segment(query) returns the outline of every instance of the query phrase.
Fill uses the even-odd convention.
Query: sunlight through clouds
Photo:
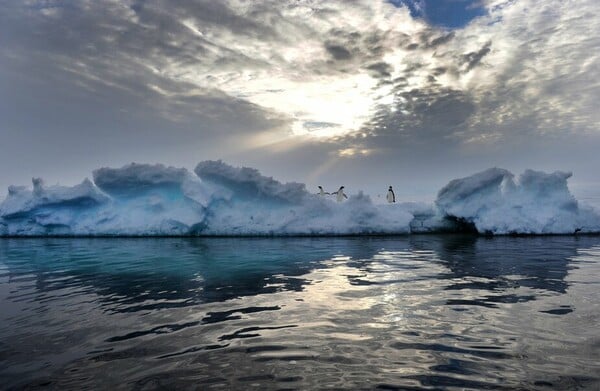
[[[410,18],[405,9],[382,3],[361,3],[356,9],[344,7],[342,3],[331,2],[326,5],[315,2],[301,2],[281,7],[281,18],[274,21],[273,28],[282,34],[266,42],[258,41],[252,37],[239,36],[223,31],[209,35],[188,19],[181,22],[195,34],[210,42],[211,47],[231,50],[247,59],[253,58],[237,71],[226,65],[221,67],[207,67],[201,63],[174,63],[166,70],[171,76],[207,89],[218,89],[236,98],[247,100],[266,109],[285,115],[291,120],[291,134],[295,136],[306,136],[326,138],[346,135],[360,130],[373,115],[379,105],[391,105],[394,100],[392,87],[369,74],[369,65],[374,66],[378,57],[391,55],[387,52],[400,35],[410,35],[425,28],[423,24]],[[362,62],[365,49],[357,45],[347,48],[347,37],[336,37],[343,30],[350,31],[352,41],[372,32],[388,35],[376,55],[367,53],[374,60],[364,68]],[[262,5],[232,2],[230,6],[236,15],[243,16],[262,10]],[[392,53],[403,58],[407,53],[399,48]],[[301,15],[310,15],[312,19],[301,19],[299,23],[293,19]],[[412,78],[414,89],[425,79]],[[391,68],[390,77],[397,76],[402,71]],[[331,36],[331,40],[324,43],[321,36]],[[292,39],[288,37],[291,31],[299,36]]]
[[[75,183],[88,171],[107,162],[162,161],[177,165],[195,164],[199,155],[216,159],[234,156],[237,163],[251,165],[290,179],[347,177],[362,182],[366,176],[387,178],[416,170],[428,170],[428,177],[441,176],[444,168],[468,175],[467,167],[514,164],[517,171],[530,167],[587,171],[588,182],[597,176],[587,162],[596,159],[600,138],[598,102],[600,98],[600,9],[596,0],[526,0],[272,0],[256,1],[228,0],[16,1],[0,1],[0,84],[4,93],[0,102],[0,129],[3,133],[0,164],[26,167],[27,173],[16,178],[52,173],[35,171],[40,165],[63,175],[64,149],[69,148],[69,178]],[[517,148],[522,148],[521,161],[513,159]],[[9,178],[0,178],[1,187],[15,181]],[[459,9],[459,16],[445,11]]]

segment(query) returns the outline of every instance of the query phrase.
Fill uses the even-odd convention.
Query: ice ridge
[[[205,161],[198,164],[193,172],[183,168],[133,163],[120,168],[101,168],[93,171],[93,181],[87,179],[75,186],[46,186],[41,179],[34,179],[32,188],[9,186],[7,198],[0,204],[0,236],[30,236],[63,235],[67,236],[126,235],[151,236],[210,235],[329,235],[404,234],[422,232],[458,231],[469,228],[481,233],[502,234],[559,234],[579,232],[600,232],[600,218],[597,211],[579,204],[569,191],[567,181],[571,174],[562,172],[548,173],[527,170],[517,179],[507,170],[493,168],[465,178],[453,180],[441,189],[433,205],[409,203],[377,204],[361,191],[342,203],[308,192],[305,185],[300,183],[282,183],[252,168],[231,166],[221,161]]]

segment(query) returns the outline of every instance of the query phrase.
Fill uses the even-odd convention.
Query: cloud
[[[600,57],[592,47],[600,45],[600,39],[589,32],[600,26],[600,18],[593,2],[583,2],[575,8],[560,2],[549,2],[540,7],[535,1],[488,1],[489,14],[474,21],[464,29],[445,34],[434,29],[424,30],[417,35],[419,43],[411,44],[412,56],[389,55],[387,59],[399,73],[392,72],[391,104],[379,104],[375,113],[363,127],[361,134],[368,137],[347,136],[348,143],[359,143],[370,148],[414,148],[415,144],[427,144],[443,142],[446,147],[476,144],[483,146],[506,142],[508,152],[514,143],[534,144],[545,138],[568,140],[579,135],[597,134],[600,118],[593,102],[600,98],[597,80],[600,75]]]
[[[325,47],[326,49],[332,57],[336,60],[348,60],[352,58],[352,55],[350,51],[344,47],[340,45],[330,44],[326,44]]]
[[[7,3],[2,23],[11,28],[11,45],[3,50],[5,56],[36,59],[53,74],[58,71],[68,74],[76,85],[94,93],[100,85],[140,97],[169,119],[180,120],[187,115],[222,118],[210,103],[218,96],[228,116],[244,104],[266,117],[288,119],[293,135],[337,136],[363,130],[380,119],[389,127],[393,124],[400,129],[415,125],[415,118],[439,116],[422,124],[444,123],[451,116],[463,118],[464,113],[469,112],[470,122],[456,137],[470,133],[491,115],[496,133],[499,124],[528,118],[532,129],[552,123],[553,112],[559,112],[563,129],[570,125],[565,119],[569,118],[580,127],[594,115],[581,100],[561,99],[586,87],[582,82],[597,66],[597,59],[591,50],[596,40],[583,32],[581,26],[598,23],[593,2],[583,2],[576,10],[560,2],[537,7],[530,1],[487,1],[488,12],[461,30],[448,32],[411,17],[408,9],[385,2],[357,1],[350,7],[342,1],[301,1],[248,3],[231,0],[226,2],[149,0],[128,2],[81,2],[66,6],[60,2]],[[449,90],[471,104],[448,105]],[[321,132],[310,132],[311,123],[334,123]],[[461,114],[449,114],[435,108],[445,106],[459,110]],[[386,105],[390,115],[389,120],[382,117]],[[446,130],[453,133],[454,117]],[[552,111],[547,104],[548,96],[552,102]],[[31,23],[17,23],[24,18]],[[566,50],[570,56],[559,55]]]
[[[45,140],[38,156],[45,156],[51,148],[58,157],[63,143],[79,144],[82,156],[100,150],[121,151],[121,157],[134,145],[151,157],[171,144],[177,155],[202,149],[225,155],[262,147],[267,156],[278,148],[288,151],[295,148],[318,160],[337,156],[375,159],[380,152],[399,150],[417,158],[424,151],[504,146],[507,155],[514,144],[535,144],[547,139],[567,140],[571,137],[590,137],[597,134],[600,69],[598,8],[594,0],[581,0],[576,7],[565,1],[486,0],[479,3],[487,9],[463,27],[450,31],[413,17],[405,2],[374,1],[300,0],[250,2],[238,0],[216,1],[158,0],[88,1],[14,1],[0,3],[0,79],[4,91],[0,99],[0,128],[23,148],[34,140]],[[409,2],[413,12],[427,12],[424,2]],[[0,156],[16,156],[6,146]]]
[[[379,62],[368,65],[366,68],[367,70],[372,71],[371,76],[378,78],[389,78],[393,69],[393,66],[385,62]]]
[[[478,65],[479,65],[483,58],[491,51],[490,46],[491,48],[491,41],[489,41],[484,44],[482,48],[476,51],[472,52],[462,55],[462,63],[465,67],[465,71],[468,72]]]

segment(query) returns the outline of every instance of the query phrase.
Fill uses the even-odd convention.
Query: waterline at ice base
[[[433,204],[402,203],[376,204],[365,193],[351,194],[343,202],[308,191],[302,183],[283,183],[262,175],[256,169],[232,167],[220,161],[203,161],[193,171],[161,165],[132,164],[119,168],[101,168],[93,172],[93,181],[87,179],[75,186],[45,186],[41,179],[33,179],[33,188],[9,186],[7,198],[0,204],[0,236],[222,236],[365,235],[468,231],[481,234],[581,234],[600,233],[600,212],[577,201],[569,191],[567,181],[571,174],[563,172],[547,173],[527,170],[517,178],[506,169],[492,168],[465,178],[453,180],[440,190]]]

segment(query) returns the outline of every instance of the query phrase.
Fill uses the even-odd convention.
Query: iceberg
[[[550,174],[528,170],[516,180],[510,172],[496,167],[465,178],[453,180],[440,191],[434,204],[413,203],[377,204],[361,191],[342,203],[308,192],[305,185],[300,183],[282,183],[252,168],[231,166],[221,161],[205,161],[198,164],[192,172],[184,168],[169,167],[159,164],[130,164],[120,168],[101,168],[93,171],[93,181],[88,179],[75,186],[46,186],[41,179],[34,179],[32,188],[9,186],[7,198],[0,204],[0,236],[256,236],[327,235],[367,235],[470,231],[489,234],[562,234],[578,232],[600,233],[600,217],[594,209],[580,206],[569,191],[567,183],[570,173],[557,172]]]
[[[308,192],[304,184],[294,182],[283,184],[270,177],[263,176],[257,170],[250,168],[234,168],[220,161],[208,161],[199,163],[194,172],[211,191],[210,201],[206,205],[207,217],[190,229],[193,234],[210,235],[330,235],[410,233],[409,225],[413,215],[402,209],[391,208],[387,205],[374,205],[369,197],[361,193],[351,197],[345,203],[336,203],[330,200]]]
[[[600,232],[600,215],[590,207],[581,207],[568,189],[567,180],[573,174],[559,171],[550,174],[527,169],[516,181],[513,174],[506,170],[498,168],[492,168],[465,178],[453,180],[440,190],[435,203],[440,213],[466,226],[470,226],[479,233],[502,234],[567,234],[579,232]]]
[[[412,214],[403,209],[373,204],[368,196],[360,193],[341,205],[308,192],[302,183],[281,183],[250,168],[235,168],[218,160],[199,163],[193,174],[184,168],[167,167],[163,165],[132,164],[119,168],[101,168],[93,172],[93,182],[87,179],[73,187],[56,186],[45,188],[40,180],[34,179],[33,189],[11,187],[7,198],[0,206],[0,236],[38,236],[42,235],[79,236],[163,236],[197,235],[208,236],[266,235],[329,235],[409,233]]]

